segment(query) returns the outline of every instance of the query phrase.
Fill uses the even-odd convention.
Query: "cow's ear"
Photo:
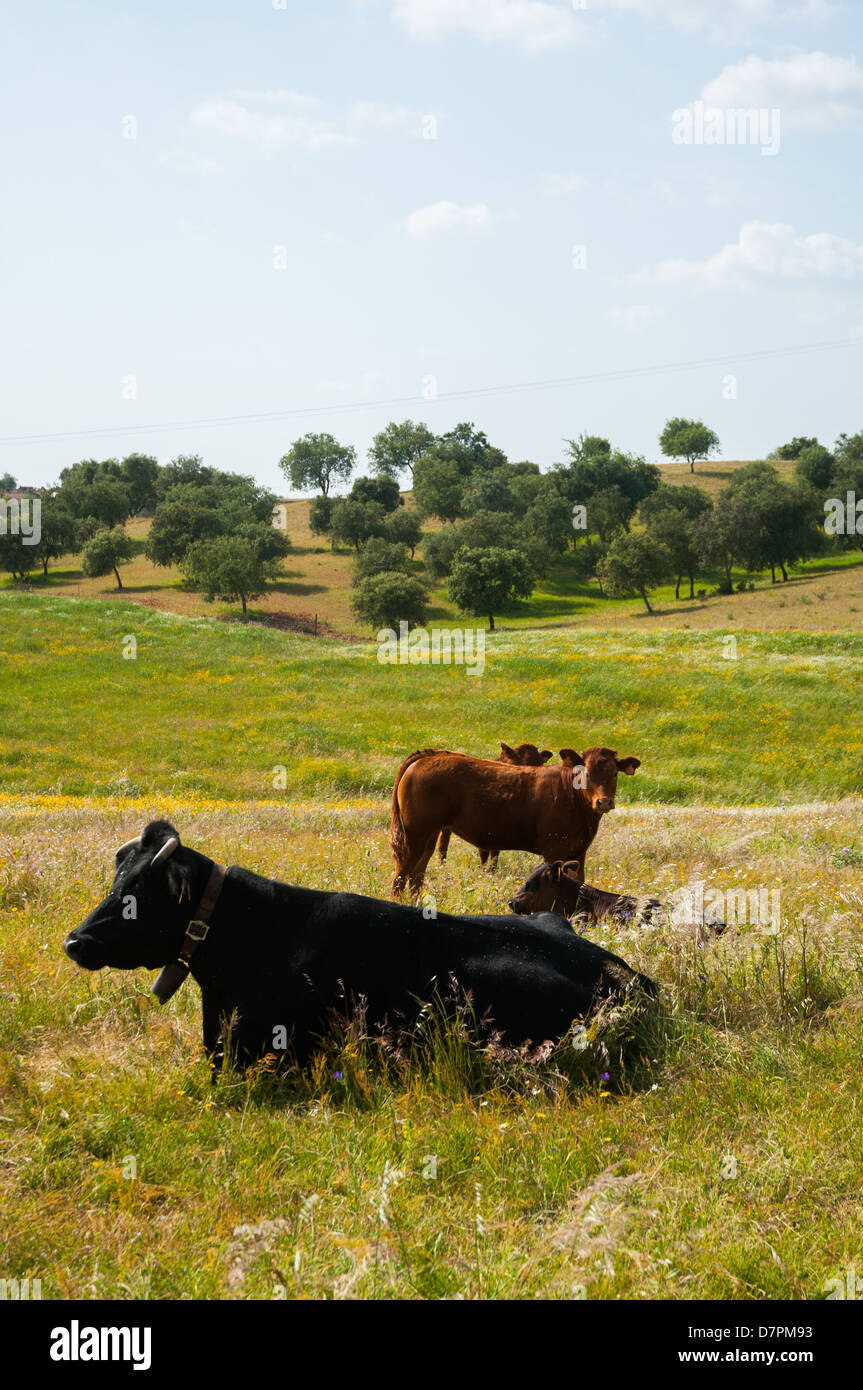
[[[641,764],[639,759],[635,757],[629,756],[621,759],[617,759],[617,766],[619,770],[628,775],[633,775],[635,771]]]
[[[553,879],[558,880],[561,878],[564,868],[563,861],[555,861],[549,865]]]
[[[579,883],[583,881],[583,871],[581,861],[573,859],[565,862],[563,866],[563,872],[567,877],[576,879]]]
[[[175,856],[166,862],[165,868],[167,885],[172,899],[178,902],[191,898],[191,869]]]
[[[157,851],[162,848],[169,839],[176,839],[179,845],[180,839],[179,834],[171,823],[163,819],[158,819],[148,823],[141,836],[141,848]]]
[[[564,748],[559,751],[559,755],[563,764],[571,766],[584,766],[584,758],[578,753],[572,749]]]
[[[547,762],[553,755],[552,750],[543,750],[539,755],[540,759],[543,764]]]
[[[500,746],[502,754],[514,762],[518,761],[517,755],[513,749],[508,745],[501,741]]]

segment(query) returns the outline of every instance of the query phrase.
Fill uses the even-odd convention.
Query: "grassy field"
[[[859,697],[863,636],[839,632],[738,632],[734,660],[725,633],[612,630],[509,632],[490,637],[481,679],[459,668],[381,667],[374,648],[104,602],[36,594],[0,596],[0,1232],[4,1277],[41,1279],[43,1298],[818,1298],[860,1258],[863,1001],[863,924]],[[557,747],[605,742],[643,759],[589,853],[588,878],[601,886],[668,897],[685,885],[780,892],[779,930],[749,921],[700,943],[691,927],[610,928],[593,936],[661,983],[661,1003],[637,1018],[619,1011],[591,1027],[588,1047],[530,1058],[474,1050],[453,1030],[420,1057],[381,1051],[358,1033],[322,1051],[310,1074],[276,1079],[264,1069],[211,1086],[201,1047],[199,992],[189,983],[163,1011],[150,998],[147,972],[78,973],[60,943],[106,891],[116,846],[154,816],[168,815],[189,845],[288,882],[386,896],[390,878],[387,791],[404,752],[429,743],[494,754],[500,738]],[[440,910],[499,912],[536,860],[504,853],[497,876],[486,876],[471,848],[454,840],[448,865],[431,865],[427,886]],[[285,767],[285,790],[273,787],[274,767]]]
[[[310,1077],[279,1081],[261,1072],[211,1085],[201,1050],[198,990],[188,984],[162,1012],[149,1000],[146,972],[82,974],[59,954],[63,934],[86,914],[110,881],[113,847],[152,813],[168,811],[192,846],[296,882],[382,894],[387,878],[384,805],[295,803],[287,807],[168,799],[102,805],[36,796],[0,805],[3,934],[0,1015],[0,1233],[6,1273],[42,1280],[42,1298],[401,1298],[818,1298],[860,1258],[863,981],[860,802],[773,811],[634,808],[610,816],[595,847],[591,877],[605,885],[648,888],[664,896],[685,881],[782,890],[782,925],[776,936],[747,923],[700,947],[688,929],[610,931],[602,940],[663,985],[662,1006],[625,1046],[620,1018],[592,1031],[586,1054],[556,1053],[539,1062],[472,1053],[455,1035],[441,1041],[424,1063],[379,1055],[358,1036],[322,1054]],[[498,878],[485,875],[463,845],[430,881],[441,908],[498,911],[533,860],[504,854]]]
[[[836,798],[860,787],[860,695],[863,636],[852,633],[736,633],[700,632],[585,631],[489,634],[481,678],[457,666],[381,666],[375,645],[326,641],[238,624],[226,626],[114,603],[0,595],[0,790],[102,796],[168,793],[287,801],[295,795],[384,795],[391,787],[396,767],[415,747],[436,746],[495,756],[500,742],[534,741],[553,749],[606,744],[641,759],[643,766],[621,791],[627,799],[691,803],[770,802]],[[125,659],[131,637],[136,641],[135,659]]]
[[[528,600],[512,602],[498,624],[506,631],[540,626],[699,630],[719,628],[841,630],[863,630],[863,556],[858,552],[806,562],[792,570],[788,583],[771,584],[769,573],[754,575],[734,570],[732,580],[754,582],[755,590],[724,596],[710,594],[722,578],[718,572],[699,576],[696,585],[706,597],[674,600],[674,584],[660,586],[650,600],[655,614],[649,615],[640,599],[609,600],[600,594],[597,583],[576,578],[566,557],[555,563]],[[309,502],[297,500],[287,507],[287,531],[294,549],[284,562],[282,578],[249,611],[255,621],[282,628],[310,628],[317,616],[320,633],[369,639],[370,631],[359,626],[350,609],[353,554],[347,551],[332,552],[327,542],[308,529]],[[237,606],[207,605],[199,595],[184,589],[179,569],[154,567],[142,553],[150,521],[138,518],[126,528],[139,547],[133,562],[121,568],[125,599],[136,604],[186,615],[238,619]],[[33,575],[33,590],[60,596],[114,600],[118,593],[113,577],[87,580],[80,570],[80,557],[69,556],[51,566],[47,577]],[[685,464],[663,464],[663,477],[669,484],[696,484],[713,497],[746,461],[725,461],[701,465],[692,476]],[[438,626],[460,625],[464,622],[441,584],[432,590],[428,621]],[[423,574],[421,544],[415,562],[416,573]],[[791,463],[778,463],[780,474],[791,475]],[[8,578],[0,581],[0,592],[13,586]],[[426,532],[439,528],[440,522],[426,522]],[[412,494],[405,494],[407,505],[412,505]]]

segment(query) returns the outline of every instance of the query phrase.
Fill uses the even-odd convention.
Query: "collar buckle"
[[[152,992],[163,1005],[177,991],[188,975],[192,956],[200,943],[206,939],[211,924],[209,919],[218,899],[226,871],[221,865],[214,863],[204,894],[198,906],[199,917],[193,918],[188,922],[183,942],[177,960],[165,966],[152,987]]]

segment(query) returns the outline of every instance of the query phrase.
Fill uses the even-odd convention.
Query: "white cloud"
[[[238,92],[206,99],[198,104],[190,114],[190,122],[196,129],[251,145],[266,153],[292,148],[318,149],[327,146],[346,146],[359,144],[371,134],[391,131],[419,134],[419,117],[407,107],[389,107],[377,102],[359,101],[337,116],[324,113],[317,98],[306,94],[289,91]]]
[[[736,242],[727,244],[706,260],[666,259],[637,277],[663,285],[692,284],[713,288],[750,289],[770,283],[808,285],[832,280],[843,281],[863,279],[863,246],[827,232],[799,236],[789,224],[750,221],[742,225]]]
[[[395,0],[391,9],[392,19],[412,38],[434,42],[463,32],[485,43],[509,43],[531,52],[539,52],[568,46],[580,40],[582,29],[571,4],[547,0]]]
[[[773,22],[786,20],[797,21],[805,20],[820,21],[833,13],[837,7],[825,0],[800,0],[796,3],[788,3],[783,0],[590,0],[591,7],[613,9],[665,21],[677,28],[692,31],[707,30],[713,38],[726,40]]]
[[[582,192],[587,185],[587,180],[585,176],[575,173],[546,173],[541,176],[541,186],[544,193],[549,196],[556,197],[570,196]]]
[[[827,129],[863,115],[863,73],[854,57],[838,57],[817,51],[772,60],[751,56],[726,67],[701,89],[700,97],[706,105],[723,108],[779,108],[783,127]]]
[[[248,103],[248,95],[244,101],[229,97],[218,97],[204,100],[190,112],[192,126],[209,133],[244,141],[269,152],[293,146],[312,148],[339,137],[332,124],[313,117],[303,111],[292,107],[286,110],[256,109]],[[258,99],[258,107],[270,108],[270,102]]]
[[[619,324],[627,331],[632,331],[642,327],[650,321],[662,316],[662,310],[651,306],[639,304],[612,308],[608,313],[609,319]]]
[[[474,231],[488,228],[492,220],[490,210],[486,204],[480,203],[465,205],[449,201],[441,201],[416,210],[405,219],[405,229],[410,236],[421,238],[463,229]]]
[[[567,47],[584,39],[597,12],[612,10],[668,23],[686,31],[707,31],[712,38],[722,40],[735,39],[748,32],[781,21],[820,21],[834,14],[839,7],[830,0],[587,0],[581,5],[572,0],[387,0],[391,19],[411,38],[422,41],[439,41],[462,33],[486,43],[508,43],[534,53]],[[355,9],[369,10],[378,0],[350,0]]]

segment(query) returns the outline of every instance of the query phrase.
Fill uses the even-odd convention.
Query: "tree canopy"
[[[462,548],[456,555],[449,575],[448,588],[449,596],[464,613],[487,617],[490,631],[496,630],[494,620],[514,597],[529,598],[534,586],[534,575],[526,555],[520,551],[493,546],[486,548]]]
[[[397,630],[402,620],[410,626],[422,625],[425,621],[428,599],[427,587],[417,577],[398,571],[385,571],[367,575],[358,580],[352,594],[352,610],[360,620],[379,630],[385,628]]]
[[[375,436],[367,454],[376,474],[397,480],[402,473],[407,472],[412,475],[415,464],[434,442],[435,436],[424,423],[407,419],[401,422],[391,422]]]
[[[235,535],[197,541],[190,545],[183,559],[184,577],[188,586],[202,593],[205,601],[241,602],[244,619],[247,614],[247,603],[264,594],[269,583],[278,577],[280,566],[278,558],[265,556],[255,536]]]
[[[660,448],[664,455],[671,458],[685,458],[690,466],[690,472],[694,472],[695,461],[708,458],[720,448],[717,434],[701,421],[676,417],[667,421],[659,437]]]
[[[82,554],[82,569],[85,577],[102,577],[113,572],[116,578],[118,590],[123,588],[119,566],[127,563],[133,558],[135,551],[135,544],[121,525],[108,529],[101,529],[85,544]]]
[[[356,451],[353,446],[342,445],[330,433],[308,433],[293,443],[290,449],[281,459],[279,465],[295,490],[304,491],[315,489],[327,497],[333,484],[347,481],[356,463]]]
[[[665,579],[672,566],[672,560],[664,545],[648,534],[642,532],[631,534],[624,533],[617,536],[597,566],[604,586],[611,597],[624,597],[633,593],[640,595],[648,612],[653,613],[647,594]]]

